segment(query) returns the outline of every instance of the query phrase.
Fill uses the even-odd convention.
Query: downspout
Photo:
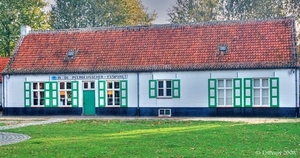
[[[140,82],[139,79],[139,72],[137,72],[137,116],[140,117],[140,97],[139,82]]]
[[[299,116],[299,109],[298,96],[299,98],[298,92],[299,94],[298,89],[299,84],[298,81],[298,70],[299,69],[295,68],[295,97],[296,95],[295,100],[295,107],[296,113],[295,117],[298,118]]]

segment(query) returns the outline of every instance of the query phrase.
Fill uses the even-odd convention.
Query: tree
[[[0,18],[0,56],[9,56],[15,46],[16,42],[20,36],[20,25],[27,25],[35,29],[43,29],[50,28],[50,25],[48,23],[49,15],[42,10],[47,5],[41,0],[0,0],[0,13],[1,11]]]
[[[167,11],[170,18],[168,21],[172,23],[181,23],[196,22],[205,21],[216,20],[217,18],[218,9],[219,3],[218,5],[219,0],[177,0],[176,5],[172,6],[172,8]]]
[[[137,25],[140,24],[150,24],[156,18],[157,14],[155,13],[147,13],[147,9],[143,6],[140,0],[83,0],[79,1],[75,0],[56,0],[56,5],[52,6],[52,14],[51,19],[53,28],[60,29],[93,27],[112,26]]]
[[[220,17],[224,19],[221,20],[241,20],[248,19],[261,18],[259,19],[266,18],[272,18],[277,17],[284,16],[284,10],[283,1],[281,0],[229,0],[220,0]]]

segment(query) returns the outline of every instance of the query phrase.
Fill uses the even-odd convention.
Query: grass
[[[1,123],[0,121],[0,126],[5,126],[5,123]]]
[[[70,120],[65,122],[47,125],[33,126],[16,129],[7,130],[4,132],[13,132],[26,134],[31,136],[32,138],[26,141],[0,147],[0,157],[93,157],[190,157],[276,157],[280,156],[289,157],[300,157],[300,123],[251,124],[227,122],[184,121],[162,120],[88,120],[74,121]]]

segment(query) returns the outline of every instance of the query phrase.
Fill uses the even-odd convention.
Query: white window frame
[[[172,80],[157,80],[157,98],[172,98]],[[163,88],[159,87],[159,83],[162,82],[163,82],[163,87],[161,87]],[[163,95],[160,95],[159,91],[162,90],[163,90]],[[167,87],[167,82],[170,82],[170,87]],[[167,95],[167,90],[170,90],[170,95]]]
[[[171,117],[171,109],[158,109],[158,116],[161,117]]]
[[[95,90],[95,83],[96,85],[95,81],[83,81],[82,86],[84,91],[85,90]]]
[[[106,101],[107,107],[120,107],[121,97],[120,98],[121,88],[120,90],[121,84],[120,86],[121,82],[118,80],[109,80],[107,81],[106,82]],[[110,99],[109,95],[111,92],[112,98],[111,96],[112,100],[112,104],[110,105],[109,99]],[[114,92],[119,91],[119,95],[118,97],[114,96],[117,94]],[[119,87],[117,88],[115,88],[115,83],[118,83],[119,85]],[[112,84],[112,88],[109,88],[109,83],[111,82]],[[116,99],[120,99],[119,100],[118,104],[116,103]]]
[[[233,84],[233,79],[217,79],[217,106],[220,107],[233,107],[233,89],[234,91]],[[231,81],[231,85],[229,88],[227,85],[227,81]],[[222,87],[220,87],[219,83],[220,81],[224,81],[222,82],[224,83]],[[219,90],[223,90],[223,96],[219,94]],[[231,92],[230,97],[232,98],[228,98],[228,91],[231,90]],[[227,104],[228,99],[232,100],[231,101],[231,104]],[[224,100],[223,101],[223,104],[220,104],[220,99]]]
[[[253,106],[261,107],[262,106],[269,107],[270,105],[270,93],[269,95],[270,87],[270,82],[269,78],[253,78]],[[255,84],[255,80],[259,80],[259,86],[256,86]],[[266,80],[267,86],[263,86],[263,80]],[[256,90],[259,90],[259,96],[256,96],[255,93]],[[263,96],[263,90],[267,91],[267,95],[265,96]],[[264,97],[267,101],[267,104],[263,104],[263,99]],[[255,100],[257,97],[259,100],[259,104],[257,104]]]
[[[57,83],[59,84],[59,106],[62,107],[71,107],[72,105],[72,82],[70,81],[61,81]],[[64,92],[64,98],[61,97],[61,92]],[[71,87],[68,90],[67,85],[69,83]],[[65,84],[64,85],[63,89],[62,87],[61,89],[61,83]],[[68,98],[68,91],[70,95]],[[68,102],[70,102],[70,105],[68,105]]]
[[[33,92],[32,97],[33,95],[32,100],[32,106],[35,107],[44,107],[45,103],[45,98],[44,87],[45,89],[44,85],[45,86],[44,82],[32,82],[32,94]],[[35,105],[35,99],[37,99],[38,103],[39,104]],[[43,92],[43,96],[41,96],[41,92]],[[44,103],[42,104],[41,105],[41,100]],[[37,97],[35,97],[35,94],[37,94]],[[34,87],[35,85],[36,83],[36,88]],[[43,86],[40,85],[42,84]]]

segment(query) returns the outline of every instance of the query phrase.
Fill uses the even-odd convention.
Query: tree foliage
[[[169,21],[172,23],[181,23],[196,22],[203,21],[216,20],[217,18],[218,9],[217,9],[219,5],[218,2],[220,0],[177,0],[175,5],[170,9],[168,9],[168,16],[170,17]]]
[[[266,18],[271,18],[284,16],[284,10],[283,1],[281,0],[230,0],[220,0],[221,5],[220,10],[220,14],[224,19],[225,20],[241,20],[248,19],[261,18],[259,19]]]
[[[79,0],[56,0],[56,5],[52,6],[52,14],[51,19],[53,28],[57,29],[78,28],[94,27],[111,26],[133,25],[144,24],[150,24],[156,18],[157,14],[155,13],[147,13],[147,9],[143,6],[140,0]]]
[[[0,0],[0,13],[1,11],[0,18],[0,56],[9,56],[13,49],[17,41],[20,36],[20,25],[27,25],[35,29],[45,29],[51,27],[48,23],[49,15],[42,10],[47,4],[41,0]]]

